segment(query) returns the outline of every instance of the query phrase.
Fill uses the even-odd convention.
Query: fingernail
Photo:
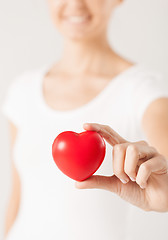
[[[125,184],[130,180],[121,179],[119,180],[124,184]]]
[[[130,177],[130,178],[134,183],[136,180],[136,178],[134,178]]]
[[[141,189],[145,189],[146,187],[146,185],[140,185]]]

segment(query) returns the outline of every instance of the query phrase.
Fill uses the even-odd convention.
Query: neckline
[[[45,65],[41,72],[40,70],[39,81],[39,96],[41,104],[41,106],[43,109],[45,111],[52,114],[52,115],[61,116],[67,116],[74,115],[78,114],[83,113],[87,110],[93,107],[100,101],[101,101],[106,94],[111,88],[116,83],[120,80],[122,80],[125,75],[126,77],[130,73],[135,70],[139,67],[139,64],[138,63],[134,63],[134,65],[133,65],[127,69],[121,72],[111,79],[109,82],[98,95],[96,95],[93,99],[79,107],[73,109],[67,110],[57,110],[49,106],[45,100],[43,93],[43,84],[44,78],[45,76],[53,65],[49,64]]]

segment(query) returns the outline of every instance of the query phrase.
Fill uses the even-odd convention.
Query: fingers
[[[126,150],[126,152],[124,168],[125,173],[127,174],[132,181],[136,181],[137,169],[138,162],[142,159],[144,160],[143,161],[149,159],[155,155],[156,151],[154,148],[149,146],[146,142],[142,141],[143,142],[138,142],[133,144],[129,144]]]
[[[137,174],[138,170],[139,162],[143,163],[149,159],[155,156],[157,152],[153,147],[148,146],[148,144],[144,141],[140,141],[142,142],[131,143],[127,143],[115,145],[113,148],[113,170],[115,175],[120,179],[122,183],[126,183],[131,179],[132,181],[136,181]]]
[[[84,181],[80,182],[75,182],[75,187],[79,189],[94,189],[92,188],[103,189],[108,190],[112,192],[117,192],[118,185],[118,181],[116,177],[114,176],[107,176],[93,175]]]
[[[143,189],[147,186],[147,183],[148,179],[152,172],[155,172],[157,174],[162,174],[167,173],[168,169],[167,167],[167,163],[163,156],[161,155],[155,156],[157,157],[152,158],[140,165],[136,179],[137,184]]]
[[[122,183],[127,183],[130,179],[135,182],[142,188],[146,188],[147,181],[152,172],[158,171],[158,169],[163,169],[164,164],[161,155],[159,156],[157,150],[153,147],[148,145],[147,141],[132,142],[127,141],[123,138],[110,127],[108,125],[104,125],[96,123],[86,123],[82,126],[87,130],[97,131],[102,137],[104,137],[107,142],[113,146],[113,171],[116,177],[119,178]],[[167,167],[164,167],[165,171],[167,171]],[[101,186],[100,184],[99,182],[99,186]],[[100,178],[97,179],[100,180]],[[96,181],[96,179],[93,180]]]
[[[134,181],[136,180],[136,169],[139,159],[140,159],[139,152],[138,148],[134,145],[129,145],[127,148],[125,160],[125,163],[124,170],[131,180]]]
[[[89,130],[96,131],[103,137],[104,137],[107,142],[113,146],[116,144],[118,144],[128,142],[123,138],[109,126],[108,125],[104,125],[96,123],[84,123],[83,127],[85,128],[83,129]]]
[[[115,175],[116,176],[120,179],[122,183],[127,183],[129,181],[129,177],[127,175],[124,170],[124,166],[125,160],[126,151],[128,144],[129,143],[124,143],[126,144],[119,144],[114,146],[113,149],[113,153],[112,151],[113,157],[113,171]]]

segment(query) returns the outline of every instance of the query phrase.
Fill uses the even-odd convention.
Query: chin
[[[91,34],[87,34],[84,32],[62,32],[62,34],[64,37],[64,38],[76,41],[83,41],[91,39]]]
[[[62,35],[67,38],[74,40],[87,40],[91,38],[94,34],[95,26],[93,26],[92,21],[87,22],[78,24],[69,23],[69,21],[62,21],[59,27],[59,29]]]
[[[79,41],[85,41],[90,39],[91,38],[81,35],[70,35],[72,36],[67,36],[70,40]]]

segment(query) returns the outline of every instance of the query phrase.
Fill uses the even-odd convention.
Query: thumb
[[[75,187],[79,189],[90,189],[94,188],[107,190],[112,192],[117,193],[118,191],[119,186],[120,182],[118,178],[117,177],[113,175],[114,176],[108,176],[92,175],[92,176],[85,180],[80,182],[76,181],[75,183]]]

